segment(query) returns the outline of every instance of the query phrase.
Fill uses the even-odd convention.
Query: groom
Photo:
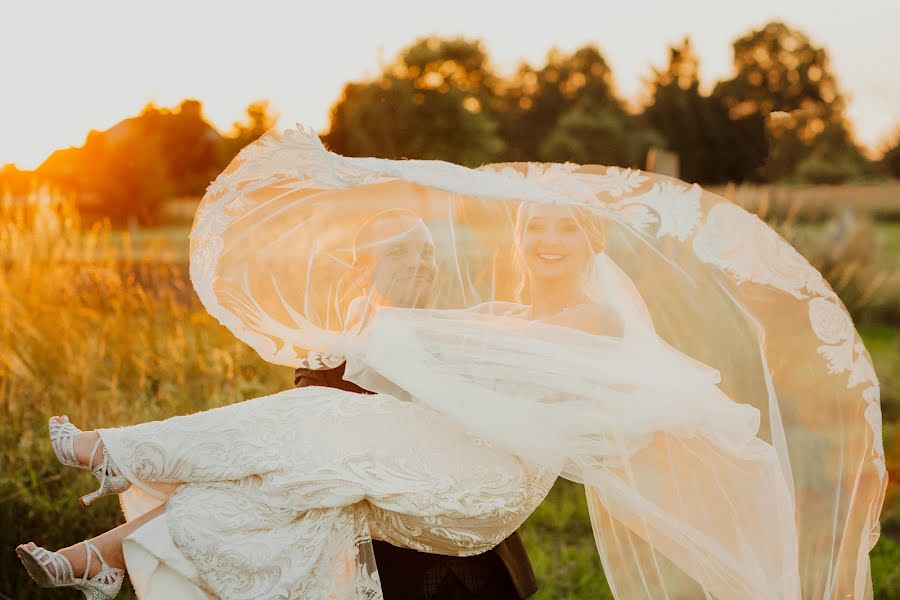
[[[426,553],[395,546],[381,540],[373,540],[374,552],[385,600],[519,600],[532,595],[537,589],[535,577],[519,533],[515,532],[490,551],[469,558]],[[425,308],[433,301],[438,273],[431,234],[421,219],[412,211],[390,210],[375,215],[360,228],[354,241],[354,268],[360,275],[363,286],[371,290],[367,298],[359,298],[351,304],[345,329],[362,328],[371,316],[373,305]],[[346,364],[333,369],[314,370],[299,368],[295,370],[295,387],[320,386],[366,394],[373,393],[343,379]]]

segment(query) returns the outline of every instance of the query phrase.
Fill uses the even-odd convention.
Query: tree
[[[745,180],[753,176],[765,160],[767,152],[765,121],[759,113],[732,118],[725,100],[717,95],[704,96],[699,89],[699,61],[687,37],[680,45],[669,47],[669,64],[665,70],[654,69],[651,81],[651,100],[643,114],[648,124],[661,133],[668,148],[678,154],[682,178],[693,182],[714,183]]]
[[[825,48],[814,46],[806,34],[775,20],[737,39],[733,44],[733,63],[736,71],[732,79],[717,83],[716,91],[734,112],[741,114],[781,111],[790,113],[797,110],[814,110],[820,118],[843,112],[844,100],[838,89]]]
[[[797,165],[793,178],[800,183],[825,184],[836,184],[864,178],[876,174],[874,165],[864,157],[862,152],[852,139],[851,134],[842,120],[826,124],[825,128],[814,140],[808,153]]]
[[[806,34],[776,20],[737,39],[733,44],[735,73],[732,78],[717,84],[713,94],[723,99],[733,119],[751,115],[772,116],[768,131],[771,156],[763,170],[763,176],[769,180],[796,179],[798,166],[808,159],[814,148],[829,143],[837,146],[828,151],[829,155],[853,156],[852,163],[864,163],[865,159],[851,139],[844,112],[846,102],[839,89],[825,49],[814,45]],[[819,141],[815,141],[827,128],[830,133]],[[845,170],[845,176],[852,177],[856,170]],[[812,173],[807,162],[806,175]],[[838,128],[829,128],[829,124],[837,124]],[[821,161],[821,156],[810,161]]]
[[[898,127],[888,140],[883,149],[883,154],[881,162],[883,168],[889,175],[900,180],[900,127]]]
[[[172,186],[172,194],[179,196],[201,196],[209,184],[224,167],[226,158],[223,154],[223,138],[205,118],[201,101],[189,99],[181,102],[176,110],[165,112],[157,124],[147,126],[159,134],[160,151],[165,160],[168,177]]]
[[[497,82],[481,44],[461,38],[446,39],[428,37],[420,39],[406,49],[373,80],[346,84],[340,98],[331,109],[331,125],[323,140],[333,151],[350,156],[380,156],[388,158],[440,159],[473,166],[493,162],[505,146],[497,132],[497,122],[490,108],[493,85]]]
[[[0,198],[7,194],[14,196],[25,195],[29,193],[34,186],[31,172],[18,169],[15,164],[9,163],[0,168]]]
[[[627,111],[613,92],[611,72],[605,59],[595,46],[585,46],[568,55],[554,49],[548,55],[546,64],[538,70],[524,63],[509,81],[496,76],[480,43],[459,38],[445,39],[431,37],[418,40],[372,81],[349,83],[332,109],[331,127],[324,140],[337,153],[356,156],[376,155],[394,158],[436,158],[471,165],[497,161],[545,160],[640,165],[648,147],[662,139]]]
[[[77,154],[72,157],[79,190],[83,199],[89,200],[89,211],[108,217],[115,223],[123,223],[132,219],[143,225],[154,224],[163,202],[171,195],[172,187],[165,158],[159,150],[160,145],[158,136],[148,126],[151,121],[137,122],[133,118],[114,127],[115,133],[91,131],[84,146]]]
[[[184,100],[176,109],[162,108],[149,104],[143,108],[139,115],[122,121],[104,132],[91,131],[82,147],[57,151],[37,169],[37,177],[78,195],[83,208],[107,217],[118,223],[135,219],[142,224],[151,224],[156,221],[163,203],[173,196],[200,196],[208,184],[224,166],[222,137],[203,117],[201,102],[194,100]]]
[[[656,131],[639,125],[634,117],[610,104],[592,104],[588,102],[581,102],[563,115],[538,152],[541,160],[553,162],[574,162],[582,164],[594,164],[615,165],[642,168],[649,148],[654,146],[661,147],[665,143]]]
[[[613,111],[625,111],[613,91],[611,68],[598,48],[588,44],[569,55],[555,48],[548,53],[545,65],[539,69],[523,62],[509,81],[499,86],[495,104],[500,124],[500,133],[507,146],[503,159],[509,161],[533,161],[542,157],[542,148],[561,148],[559,140],[550,143],[550,139],[563,116],[577,108],[570,120],[583,118],[586,113],[598,114],[604,111],[600,108],[609,105]]]
[[[250,103],[245,109],[246,120],[234,122],[225,142],[224,149],[225,163],[229,162],[242,148],[256,140],[276,125],[280,115],[272,110],[268,100],[260,100]]]

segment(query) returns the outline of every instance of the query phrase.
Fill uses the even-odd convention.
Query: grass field
[[[70,222],[42,225],[30,231],[7,227],[0,236],[0,255],[6,266],[0,272],[0,508],[0,598],[61,598],[66,594],[46,593],[28,583],[11,549],[29,538],[53,548],[92,536],[122,521],[115,499],[107,498],[84,511],[77,507],[76,497],[95,486],[89,474],[59,467],[46,439],[46,416],[63,412],[85,427],[124,425],[236,402],[290,387],[293,377],[289,369],[267,364],[208,315],[193,295],[186,273],[187,227],[176,227],[125,233],[83,228],[74,216]],[[561,481],[522,529],[541,587],[537,599],[611,598],[600,567],[581,486]],[[860,327],[882,383],[885,445],[893,478],[900,460],[900,334],[895,324],[872,322]],[[882,521],[883,535],[871,556],[876,599],[900,598],[900,495],[892,484]],[[877,261],[882,269],[892,269],[900,253],[900,223],[876,224],[876,232],[885,239]],[[826,230],[820,225],[805,225],[804,235],[813,241]]]
[[[900,181],[880,183],[829,185],[769,185],[749,184],[718,186],[706,186],[709,191],[723,196],[754,212],[773,213],[782,217],[796,218],[802,220],[822,220],[850,209],[861,215],[867,215],[883,220],[900,220]]]

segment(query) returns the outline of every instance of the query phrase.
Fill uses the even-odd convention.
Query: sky
[[[539,66],[551,46],[570,51],[590,42],[599,46],[611,64],[619,94],[633,103],[640,100],[651,66],[665,66],[668,46],[689,35],[701,60],[701,79],[707,86],[731,73],[731,41],[775,18],[807,32],[814,44],[827,47],[840,86],[850,99],[849,110],[859,141],[876,148],[900,123],[900,0],[643,0],[639,2],[556,0],[545,2],[494,0],[415,1],[403,0],[295,0],[291,1],[115,0],[0,0],[0,165],[13,161],[21,168],[34,168],[55,149],[82,144],[89,129],[106,129],[150,103],[173,107],[186,97],[202,100],[207,116],[218,129],[227,131],[251,101],[267,98],[281,115],[280,128],[299,122],[326,130],[329,108],[338,98],[345,82],[375,75],[382,65],[423,34],[459,35],[482,40],[497,70],[508,75],[522,59]]]

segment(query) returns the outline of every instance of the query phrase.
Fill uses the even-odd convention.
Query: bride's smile
[[[557,285],[562,280],[575,281],[582,274],[592,255],[591,248],[584,230],[575,217],[570,207],[539,204],[527,206],[526,215],[517,242],[525,266],[533,280],[556,280]]]

